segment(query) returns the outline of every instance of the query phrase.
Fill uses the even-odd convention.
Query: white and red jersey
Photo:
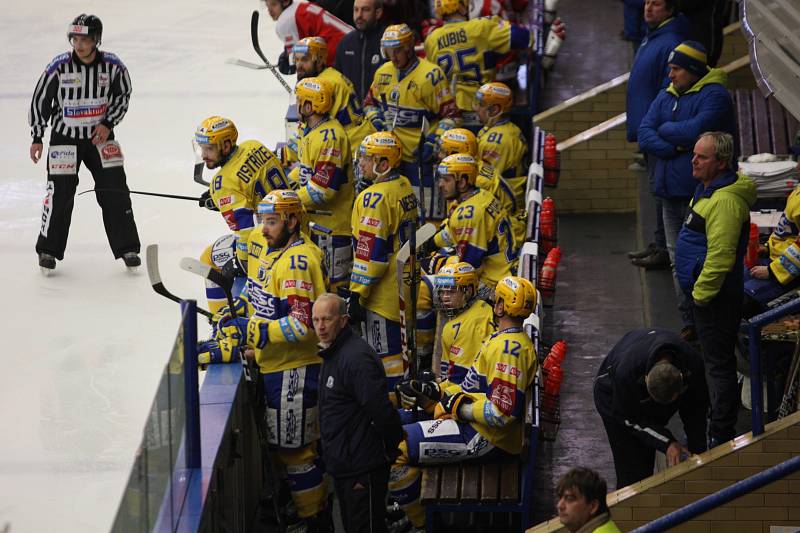
[[[327,43],[328,55],[327,62],[328,66],[333,66],[335,58],[336,48],[342,37],[355,29],[318,5],[309,2],[305,0],[294,0],[291,5],[284,10],[279,17],[276,24],[276,32],[279,38],[283,41],[286,52],[291,54],[293,45],[299,40],[308,37],[322,36]]]

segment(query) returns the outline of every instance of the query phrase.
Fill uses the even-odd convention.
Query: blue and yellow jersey
[[[439,67],[424,59],[420,59],[402,73],[390,62],[385,63],[377,70],[365,102],[367,113],[374,112],[382,113],[387,127],[397,135],[401,142],[403,149],[402,160],[408,162],[413,161],[412,151],[418,146],[423,117],[427,119],[431,130],[435,130],[441,118],[457,119],[458,112],[454,99],[443,73]]]
[[[210,181],[209,187],[211,196],[231,231],[238,235],[237,255],[242,262],[247,261],[247,244],[249,235],[255,225],[254,215],[258,203],[272,190],[289,188],[288,181],[279,161],[273,152],[258,141],[250,140],[239,144]]]
[[[456,102],[459,109],[472,113],[475,94],[481,85],[495,80],[495,67],[498,60],[512,49],[525,49],[530,47],[531,33],[521,26],[513,25],[497,16],[447,23],[431,32],[425,39],[424,46],[427,59],[435,63],[441,68],[448,80],[454,80]]]
[[[781,284],[787,284],[800,274],[800,247],[796,242],[800,233],[798,229],[800,225],[800,187],[796,187],[789,196],[784,210],[777,225],[770,236],[767,245],[769,251],[770,263],[769,268]]]
[[[433,304],[433,284],[434,276],[423,274],[419,285],[417,299],[417,314],[416,331],[417,357],[425,357],[430,356],[433,352],[433,345],[435,341],[436,321],[436,311]]]
[[[354,261],[350,284],[350,290],[359,294],[364,307],[390,320],[400,321],[395,254],[409,237],[418,215],[418,202],[410,183],[406,177],[396,174],[385,181],[375,183],[360,193],[354,204],[351,221],[354,251]]]
[[[461,384],[470,368],[485,339],[497,330],[493,320],[493,312],[491,306],[483,300],[475,300],[470,306],[446,322],[442,330],[442,355],[440,365],[440,376],[449,383],[456,384]]]
[[[461,201],[452,211],[434,238],[437,247],[455,247],[460,260],[468,262],[478,271],[482,282],[493,289],[501,278],[511,274],[513,264],[517,259],[517,253],[510,223],[503,209],[491,193],[482,189],[475,189],[471,196]]]
[[[501,206],[509,217],[514,213],[516,213],[519,206],[514,196],[514,192],[509,184],[490,163],[483,161],[479,161],[478,174],[476,181],[476,185],[480,188],[489,191],[498,200]]]
[[[364,119],[364,112],[363,105],[351,81],[333,67],[328,67],[317,76],[326,80],[333,89],[333,103],[329,114],[340,122],[346,132],[351,148],[357,148],[366,136],[376,131],[370,121]]]
[[[299,166],[289,176],[297,178],[293,185],[306,209],[331,211],[331,215],[309,214],[308,219],[331,230],[333,234],[349,236],[351,232],[350,216],[354,195],[354,186],[350,171],[351,159],[350,145],[343,127],[335,118],[325,118],[313,128],[304,128],[299,145]]]
[[[327,275],[324,269],[322,252],[303,232],[299,240],[282,250],[272,250],[268,248],[266,241],[260,231],[251,233],[250,249],[253,253],[258,252],[258,259],[252,256],[248,266],[248,281],[244,292],[250,312],[247,344],[256,350],[256,360],[262,373],[276,372],[322,362],[318,356],[317,337],[313,330],[312,317],[312,306],[320,294],[327,292]]]
[[[526,404],[525,394],[533,380],[537,369],[537,359],[534,345],[522,328],[516,327],[495,332],[485,339],[468,372],[459,388],[469,394],[474,400],[471,406],[471,426],[494,445],[512,454],[520,454]],[[457,385],[451,385],[445,389],[450,394],[459,389]]]

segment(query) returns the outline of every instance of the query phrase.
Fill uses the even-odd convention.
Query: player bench
[[[742,157],[747,157],[754,154],[767,152],[778,155],[788,154],[798,129],[798,120],[787,111],[774,97],[764,98],[758,90],[751,90],[739,89],[732,92],[737,115],[739,143]]]

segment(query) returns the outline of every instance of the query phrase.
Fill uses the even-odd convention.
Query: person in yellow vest
[[[606,502],[607,494],[607,483],[596,471],[582,467],[574,467],[560,478],[557,487],[558,502],[557,507],[559,519],[564,526],[572,533],[622,533],[613,520]]]

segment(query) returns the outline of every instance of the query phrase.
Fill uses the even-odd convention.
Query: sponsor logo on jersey
[[[109,84],[109,74],[107,73],[99,73],[98,76],[98,85],[101,87],[107,87]]]
[[[248,251],[249,255],[253,256],[254,257],[258,257],[261,253],[263,249],[263,245],[254,242],[250,242],[249,245],[249,249]]]
[[[311,302],[309,298],[304,296],[290,295],[286,299],[290,308],[289,316],[297,320],[303,324],[307,325],[311,325]]]
[[[457,458],[466,455],[466,451],[463,444],[447,443],[434,442],[432,443],[422,442],[420,445],[420,455],[432,459],[444,459]]]
[[[220,207],[231,204],[235,199],[234,195],[228,195],[230,196],[225,196],[220,198],[218,204],[219,208]]]
[[[222,251],[213,252],[211,256],[212,262],[217,266],[221,266],[225,264],[233,258],[232,250],[228,250],[226,251],[222,250]]]
[[[330,147],[326,147],[321,149],[320,154],[321,157],[341,157],[341,151],[337,148]]]
[[[223,217],[225,220],[229,228],[234,231],[238,230],[238,224],[234,213],[231,209],[231,211],[227,211],[222,213]]]
[[[375,234],[361,231],[356,246],[356,258],[365,261],[369,261],[375,244],[376,238]]]
[[[124,159],[123,154],[119,145],[116,140],[110,140],[105,143],[98,145],[98,150],[100,154],[102,167],[105,168],[109,168],[122,166]]]
[[[387,124],[391,123],[398,127],[418,128],[422,123],[422,117],[423,111],[405,108],[399,108],[394,105],[385,105],[384,112],[384,116]],[[385,140],[388,145],[390,140],[393,144],[394,140],[389,138]],[[396,100],[391,101],[396,103]]]
[[[312,177],[311,181],[323,187],[328,187],[331,181],[332,174],[331,169],[327,168],[327,165],[318,168]],[[323,199],[322,195],[319,192],[314,199],[317,203],[321,203]]]
[[[392,74],[380,74],[380,76],[378,82],[379,85],[385,85],[391,83],[392,78]]]
[[[46,194],[43,200],[40,232],[42,236],[47,237],[52,213],[52,206],[54,191],[54,181],[47,181]]]
[[[76,87],[82,85],[82,75],[78,73],[65,73],[60,75],[60,85],[63,87]]]
[[[506,364],[508,363],[496,362],[495,368],[498,373],[505,373],[515,377],[519,377],[521,375],[521,371],[516,367],[512,365]]]
[[[378,219],[371,217],[365,216],[360,217],[360,224],[368,227],[378,229],[382,227],[382,222]]]
[[[354,263],[353,266],[353,270],[356,271],[362,272],[366,272],[368,271],[368,267],[366,264],[362,263]]]
[[[48,170],[51,175],[72,175],[77,174],[77,146],[63,145],[50,146],[48,157]]]
[[[65,105],[63,109],[63,116],[66,118],[76,119],[101,117],[105,116],[107,109],[107,103],[98,103],[96,104],[88,104],[82,105],[78,104],[74,105]]]
[[[284,281],[283,287],[284,289],[293,288],[310,292],[313,290],[313,284],[304,280],[288,279]]]
[[[516,398],[516,386],[513,384],[507,381],[499,379],[494,379],[492,385],[492,392],[489,400],[504,414],[508,416],[513,415]]]

